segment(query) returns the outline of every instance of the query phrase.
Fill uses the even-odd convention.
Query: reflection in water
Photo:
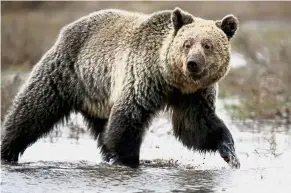
[[[135,170],[117,166],[113,166],[106,164],[93,165],[85,162],[72,163],[60,162],[40,162],[36,163],[30,163],[20,164],[17,166],[6,166],[3,171],[10,174],[3,181],[2,187],[6,189],[2,192],[17,192],[21,189],[24,192],[31,192],[31,188],[35,186],[40,190],[45,190],[49,192],[57,192],[62,191],[77,192],[81,190],[87,192],[122,192],[126,191],[133,192],[151,191],[166,192],[172,191],[175,192],[186,192],[198,190],[201,192],[213,192],[215,186],[219,186],[219,184],[225,174],[229,173],[229,171],[209,170],[204,171],[202,170],[183,170],[175,168],[159,168],[142,165],[139,169]],[[16,183],[13,178],[21,179],[21,181]]]

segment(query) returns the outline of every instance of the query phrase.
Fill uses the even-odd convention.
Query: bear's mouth
[[[194,80],[196,81],[201,79],[202,78],[207,75],[207,69],[203,69],[201,72],[197,73],[192,72],[188,72],[189,76]]]

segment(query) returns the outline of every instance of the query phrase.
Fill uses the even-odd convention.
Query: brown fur
[[[216,27],[216,22],[200,19],[188,25],[182,27],[176,36],[170,47],[169,53],[170,67],[167,67],[167,74],[169,78],[170,83],[180,90],[185,93],[190,93],[195,91],[200,88],[206,88],[221,79],[226,75],[229,70],[230,52],[230,45],[227,37],[220,29]],[[205,65],[205,69],[203,73],[198,78],[194,78],[190,76],[186,68],[186,64],[187,56],[191,54],[198,55],[199,53],[202,54],[206,61]],[[209,52],[203,48],[203,41],[207,41],[213,46]],[[184,42],[191,40],[191,47],[187,53],[183,47],[182,48]]]
[[[87,121],[93,135],[97,139],[106,160],[113,159],[118,163],[134,167],[139,165],[139,152],[145,130],[155,113],[170,104],[168,100],[176,89],[182,93],[194,93],[199,89],[213,85],[227,73],[229,63],[230,45],[229,38],[237,30],[233,30],[233,22],[238,23],[234,17],[228,17],[226,21],[213,22],[194,17],[190,14],[177,8],[173,11],[161,11],[149,15],[118,10],[105,10],[93,13],[78,20],[64,27],[54,45],[35,66],[28,81],[16,97],[3,125],[5,132],[3,136],[1,150],[2,160],[11,161],[16,161],[29,145],[33,144],[36,140],[50,132],[55,124],[68,116],[71,111],[81,112]],[[185,67],[187,54],[182,48],[185,40],[190,38],[195,40],[189,52],[194,57],[198,55],[205,61],[204,72],[198,76],[189,75]],[[204,41],[211,41],[213,48],[212,52],[207,52],[201,47]],[[192,102],[190,108],[194,108],[196,104]]]

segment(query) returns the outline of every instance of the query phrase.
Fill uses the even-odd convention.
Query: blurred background
[[[219,97],[234,121],[251,119],[263,121],[274,121],[290,125],[291,109],[291,28],[291,2],[180,2],[149,2],[78,2],[25,2],[1,2],[1,121],[14,96],[29,74],[32,67],[53,44],[61,28],[65,25],[91,12],[107,8],[115,8],[148,13],[165,9],[172,9],[178,6],[198,17],[215,20],[220,19],[230,13],[235,14],[240,20],[240,29],[237,35],[232,41],[233,50],[231,63],[232,68],[228,76],[220,82],[220,90]]]

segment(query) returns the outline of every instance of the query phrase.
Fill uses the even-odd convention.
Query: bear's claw
[[[240,163],[237,157],[235,156],[230,155],[222,158],[228,163],[228,165],[232,168],[239,169],[240,167]]]
[[[218,150],[222,158],[228,163],[230,167],[237,169],[241,168],[240,167],[240,162],[235,153],[234,145],[231,143],[223,143],[219,146]]]

